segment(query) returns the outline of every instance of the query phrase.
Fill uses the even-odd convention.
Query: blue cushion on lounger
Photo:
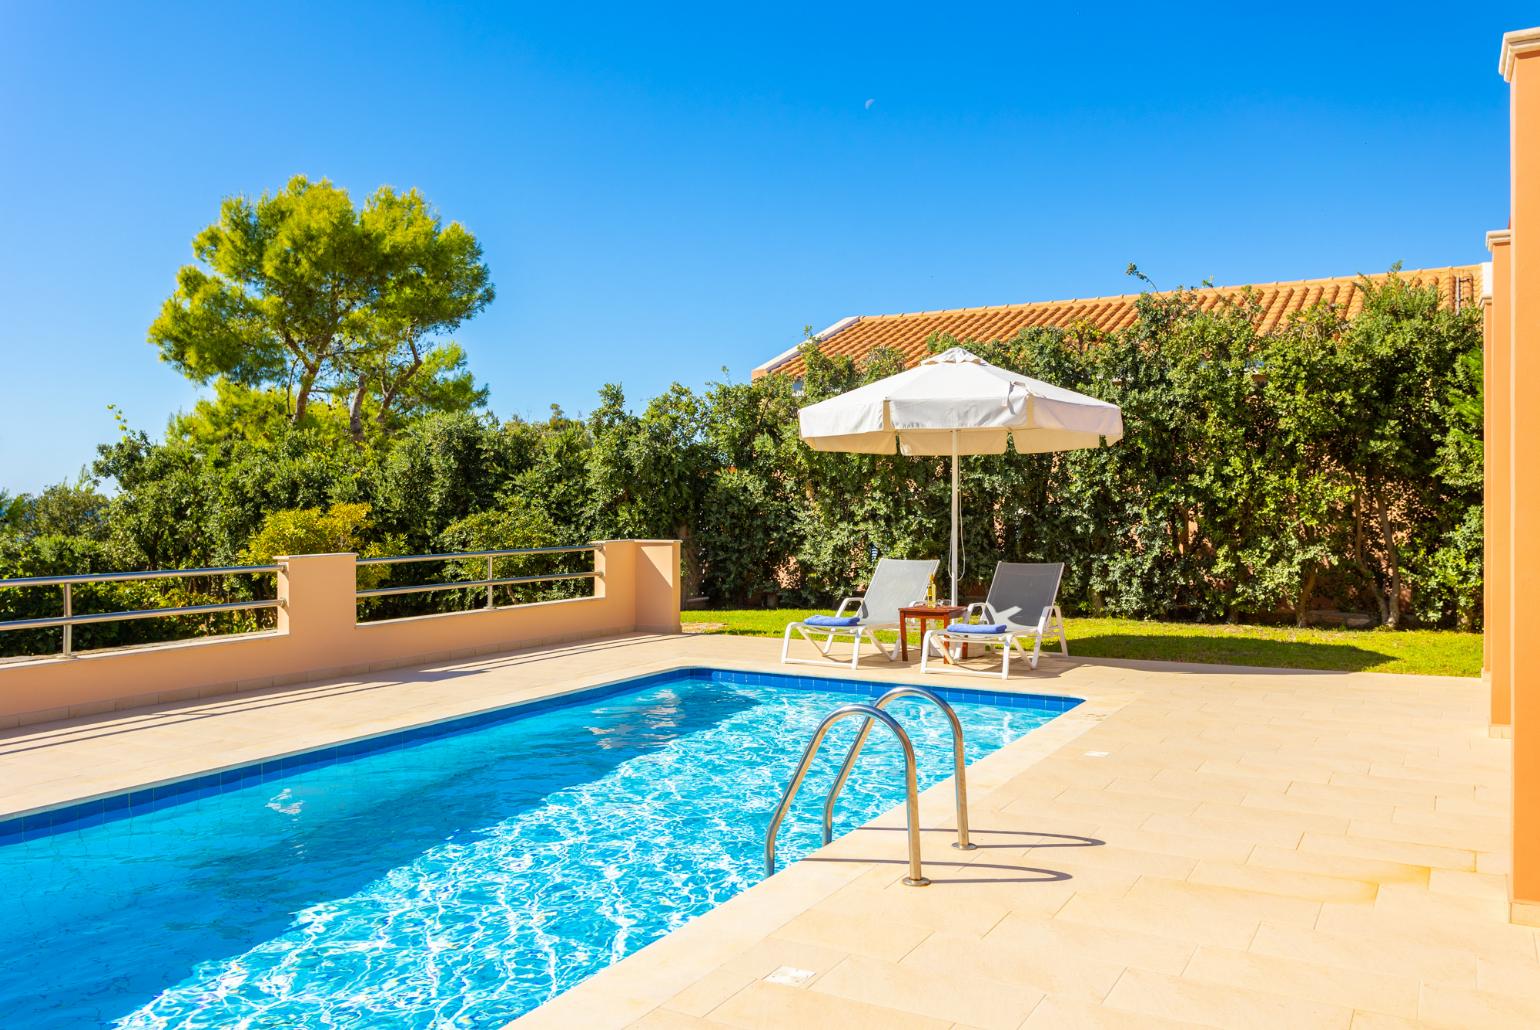
[[[841,617],[822,615],[813,615],[804,620],[805,625],[832,628],[856,626],[860,620],[858,616]]]
[[[950,633],[997,635],[1006,633],[1008,629],[1007,624],[973,624],[955,623],[947,626],[946,631]]]

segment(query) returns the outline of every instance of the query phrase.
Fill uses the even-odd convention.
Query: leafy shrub
[[[1481,455],[1480,309],[1441,307],[1436,293],[1396,278],[1365,286],[1363,311],[1352,319],[1320,306],[1263,335],[1250,300],[1205,307],[1190,292],[1141,297],[1133,326],[1108,334],[1085,325],[1029,329],[1006,341],[931,340],[935,350],[961,342],[992,363],[1120,404],[1127,434],[1116,446],[1065,454],[980,456],[962,461],[964,595],[980,595],[997,560],[1066,562],[1061,600],[1068,612],[1193,620],[1306,621],[1321,608],[1366,613],[1381,624],[1480,625]],[[495,550],[633,536],[683,538],[688,590],[720,604],[827,603],[862,586],[877,556],[946,556],[950,482],[944,458],[814,453],[798,439],[797,409],[897,370],[898,356],[881,348],[859,362],[808,346],[801,392],[779,374],[695,392],[676,385],[634,413],[617,386],[604,387],[592,414],[501,421],[481,411],[430,411],[407,418],[397,432],[354,445],[325,412],[253,435],[219,429],[239,424],[251,398],[226,390],[195,413],[206,431],[173,431],[163,443],[135,433],[102,448],[93,474],[118,486],[110,499],[86,482],[0,503],[0,573],[179,567],[267,560],[276,553],[353,550],[363,554]],[[406,614],[485,604],[485,594],[465,589],[368,603],[366,612]],[[384,583],[486,578],[484,560],[371,569]],[[496,577],[578,570],[571,555],[497,560]],[[0,618],[47,609],[49,597],[0,590]],[[584,581],[499,591],[509,599],[572,596],[589,588]],[[240,408],[232,417],[215,410],[223,397]]]

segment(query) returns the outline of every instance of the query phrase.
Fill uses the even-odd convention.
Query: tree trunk
[[[363,407],[367,392],[366,379],[361,376],[350,406],[349,428],[350,436],[355,444],[362,445],[364,441],[363,416]]]
[[[303,418],[306,412],[315,377],[314,373],[307,371],[300,379],[299,387],[296,394],[295,407],[291,420],[292,424],[298,424]]]
[[[1354,537],[1352,555],[1355,565],[1364,577],[1376,602],[1379,612],[1381,624],[1389,624],[1391,616],[1387,595],[1367,560],[1364,538],[1364,502],[1363,489],[1355,490],[1354,505]]]
[[[1307,625],[1308,606],[1314,587],[1317,575],[1315,570],[1311,569],[1303,576],[1295,604],[1296,612],[1296,626],[1302,628]]]
[[[687,525],[680,525],[675,528],[675,535],[681,542],[681,565],[682,593],[686,600],[700,595],[703,581],[703,570],[697,550],[698,546]]]
[[[405,369],[394,376],[382,375],[380,407],[375,420],[382,432],[386,429],[388,417],[395,400],[420,370],[424,362],[415,338],[409,343],[412,359]]]
[[[1388,508],[1382,496],[1377,494],[1374,501],[1378,524],[1383,538],[1387,561],[1389,565],[1389,580],[1387,588],[1386,625],[1392,629],[1399,628],[1401,613],[1402,578],[1399,566],[1399,555]]]
[[[283,336],[283,341],[286,348],[294,357],[296,365],[303,370],[299,379],[299,386],[296,396],[295,409],[291,419],[292,423],[297,424],[301,421],[307,410],[310,395],[321,368],[320,362],[308,359],[303,348],[299,344],[286,329]]]

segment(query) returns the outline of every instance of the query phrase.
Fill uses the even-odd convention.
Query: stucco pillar
[[[1540,27],[1505,34],[1499,70],[1510,86],[1511,222],[1510,238],[1511,334],[1511,398],[1512,610],[1513,866],[1511,878],[1511,909],[1514,920],[1540,924]]]
[[[290,664],[300,669],[324,670],[346,664],[350,659],[357,617],[356,555],[352,553],[286,556],[275,559],[285,565],[278,577],[278,597],[282,603],[277,614],[277,629],[290,637]]]
[[[638,630],[662,633],[679,633],[681,628],[682,573],[681,556],[682,543],[677,540],[638,541],[636,585],[636,623]]]
[[[1506,737],[1511,729],[1511,580],[1512,544],[1510,501],[1511,455],[1511,291],[1510,232],[1504,230],[1487,233],[1486,241],[1493,258],[1484,272],[1484,531],[1484,653],[1489,685],[1491,734]]]
[[[627,609],[625,619],[629,628],[647,632],[676,633],[680,631],[681,583],[681,542],[676,540],[611,540],[596,543],[596,567],[602,576],[596,584],[596,595],[610,598]]]

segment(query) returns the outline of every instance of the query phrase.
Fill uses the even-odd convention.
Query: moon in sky
[[[867,111],[871,109],[875,102],[875,98],[868,98],[864,103],[864,107]]]

